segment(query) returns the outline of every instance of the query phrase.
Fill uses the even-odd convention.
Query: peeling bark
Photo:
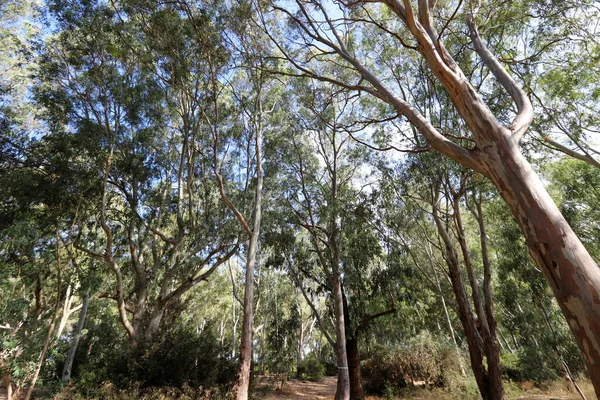
[[[561,309],[582,353],[596,393],[600,393],[600,270],[560,212],[531,166],[520,152],[515,141],[505,141],[489,147],[489,156],[485,163],[488,176],[494,183],[516,219],[524,235],[531,255],[546,277]]]

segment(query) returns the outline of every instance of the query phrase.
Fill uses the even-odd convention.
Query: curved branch
[[[489,50],[482,40],[476,27],[473,15],[469,14],[466,21],[475,50],[481,58],[484,63],[511,97],[517,106],[517,116],[508,128],[513,132],[514,138],[518,141],[529,127],[533,121],[534,112],[531,102],[523,90],[514,80],[503,67],[495,56]]]
[[[572,157],[585,162],[597,168],[600,168],[600,162],[591,156],[586,154],[582,154],[563,145],[553,140],[547,136],[543,136],[541,139],[541,143],[547,147],[553,150],[559,151]]]

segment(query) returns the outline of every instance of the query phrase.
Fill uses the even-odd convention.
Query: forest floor
[[[291,379],[283,383],[280,382],[276,383],[276,389],[263,399],[268,400],[327,400],[332,399],[335,394],[337,378],[335,377],[325,377],[319,382],[302,381],[295,379]]]
[[[270,379],[263,379],[252,398],[264,400],[333,400],[336,388],[336,377],[325,377],[319,382],[303,381],[292,379],[286,381]],[[582,400],[579,396],[567,387],[563,382],[558,381],[551,384],[543,391],[530,385],[525,385],[515,392],[516,385],[510,389],[507,387],[506,400]],[[417,400],[450,400],[463,399],[465,396],[457,396],[440,389],[431,389],[433,390],[415,388],[398,399]],[[589,400],[595,398],[592,385],[588,382],[583,382],[579,384]],[[6,400],[6,390],[3,386],[0,390],[0,400]],[[367,396],[366,400],[383,400],[383,398],[372,396]],[[34,395],[34,399],[40,396]],[[43,396],[43,398],[52,398]]]
[[[325,377],[319,382],[302,381],[294,379],[291,379],[283,383],[279,382],[274,385],[275,389],[260,398],[266,400],[329,400],[334,399],[336,387],[336,377]],[[582,400],[578,394],[568,390],[559,381],[557,384],[550,387],[545,391],[535,388],[523,388],[523,392],[519,394],[513,393],[507,393],[506,399],[521,400]],[[415,391],[401,398],[413,400],[452,400],[458,398],[442,390],[415,389]],[[593,389],[589,384],[585,383],[581,385],[588,399],[594,398]],[[371,396],[367,396],[367,400],[382,400],[382,398]]]

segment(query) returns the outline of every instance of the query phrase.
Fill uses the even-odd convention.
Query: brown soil
[[[292,379],[282,384],[281,383],[277,384],[277,389],[265,397],[265,400],[326,400],[333,399],[335,394],[337,377],[325,377],[319,382],[301,381],[294,379]]]

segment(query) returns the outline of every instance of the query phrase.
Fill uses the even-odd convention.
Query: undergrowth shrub
[[[325,374],[325,366],[317,359],[310,356],[298,363],[297,370],[297,375],[298,379],[304,380],[315,381],[320,381]]]
[[[63,389],[52,397],[52,400],[135,400],[164,400],[168,399],[187,400],[227,400],[229,395],[226,389],[217,387],[213,388],[205,388],[203,387],[195,388],[185,385],[181,388],[169,387],[156,387],[141,389],[143,388],[135,387],[124,389],[120,389],[110,382],[106,382],[98,388],[94,395],[91,396],[78,393],[73,386],[68,386]]]
[[[420,385],[444,387],[449,387],[456,374],[460,374],[459,360],[455,350],[451,345],[435,340],[430,334],[426,333],[416,337],[405,344],[392,348],[379,347],[366,356],[361,364],[364,388],[367,392],[378,395],[388,395],[394,391],[398,391],[408,386]]]
[[[153,340],[140,342],[135,349],[130,349],[124,340],[112,342],[115,338],[107,334],[108,343],[98,343],[95,347],[98,351],[85,356],[85,360],[80,360],[73,377],[80,392],[90,396],[96,396],[100,387],[107,383],[114,386],[116,391],[130,391],[134,388],[144,391],[149,388],[166,387],[178,390],[188,387],[194,388],[209,387],[218,390],[229,386],[235,376],[235,361],[230,360],[228,349],[223,348],[210,329],[205,329],[199,336],[194,329],[179,326],[170,328],[165,324],[165,329],[158,332]],[[150,398],[145,391],[144,398]]]

